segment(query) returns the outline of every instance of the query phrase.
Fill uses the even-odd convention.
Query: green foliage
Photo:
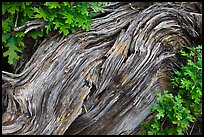
[[[95,12],[103,12],[100,6],[108,4],[110,2],[44,2],[2,2],[2,42],[3,56],[8,58],[8,63],[13,64],[15,60],[19,59],[19,53],[21,53],[23,49],[24,43],[24,37],[30,37],[36,39],[39,37],[43,37],[47,33],[52,30],[57,30],[59,34],[68,35],[68,34],[76,32],[77,29],[80,29],[88,31],[91,27],[91,19],[89,15]],[[17,32],[13,31],[14,27],[22,26],[28,21],[32,20],[34,19],[43,19],[46,23],[46,24],[43,30],[33,30],[26,34],[25,36],[23,32]]]
[[[195,122],[198,117],[202,115],[202,101],[201,103],[202,94],[202,45],[198,45],[197,47],[193,48],[188,47],[189,52],[181,51],[181,55],[187,58],[187,65],[182,67],[180,71],[175,71],[175,76],[171,79],[173,87],[179,91],[174,95],[166,90],[162,93],[158,92],[156,100],[156,105],[151,108],[152,112],[156,113],[156,118],[146,125],[144,125],[145,130],[141,132],[142,134],[155,135],[183,135],[185,131],[190,127],[190,122]]]
[[[13,64],[14,62],[13,61],[14,59],[18,59],[19,57],[16,53],[16,51],[21,52],[21,49],[16,46],[15,47],[16,38],[14,37],[12,38],[11,38],[5,46],[8,47],[9,47],[7,51],[3,53],[3,55],[4,57],[9,56],[8,61],[9,64]]]

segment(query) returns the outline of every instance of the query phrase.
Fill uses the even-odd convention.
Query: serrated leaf
[[[6,43],[6,42],[10,37],[10,33],[3,33],[2,36],[2,42],[5,43]]]
[[[181,76],[182,75],[181,72],[177,71],[175,71],[175,73],[177,76]]]
[[[60,7],[60,6],[58,2],[46,2],[44,5],[48,7],[49,9],[53,9],[58,7],[59,9]]]
[[[7,8],[7,4],[4,2],[2,2],[2,14],[3,16],[6,12]]]
[[[85,4],[83,4],[81,8],[81,14],[84,15],[88,16],[88,12],[89,13],[87,8]]]
[[[59,31],[59,32],[64,34],[65,36],[69,34],[69,33],[68,29],[66,25],[63,25],[63,27],[62,25]]]
[[[33,16],[33,10],[29,9],[31,8],[26,8],[25,10],[24,8],[23,15],[24,16],[28,16],[29,18]]]
[[[69,29],[73,32],[71,33],[75,33],[76,31],[76,29],[75,28],[71,28]]]
[[[64,16],[61,18],[65,19],[65,23],[70,24],[73,22],[73,17],[72,13],[68,12],[60,12],[61,16],[62,15]]]
[[[183,135],[182,130],[181,128],[177,128],[176,130],[178,134],[179,135]]]
[[[32,9],[34,12],[39,13],[40,12],[38,8],[34,7]]]
[[[46,31],[47,35],[48,33],[51,29],[51,25],[49,24],[47,25],[45,25]]]
[[[27,6],[32,4],[32,2],[25,2],[25,3]]]
[[[171,135],[175,134],[175,129],[173,128],[169,128],[167,126],[163,131],[165,136],[166,135]]]
[[[185,51],[182,50],[180,51],[181,55],[186,57],[189,56]]]
[[[156,114],[157,119],[161,119],[159,118],[164,117],[164,114],[165,110],[163,109],[159,109],[157,110],[158,112],[157,116]]]
[[[8,50],[2,54],[4,55],[2,56],[7,57],[8,55],[8,62],[9,64],[13,64],[14,62],[14,60],[18,60],[19,58],[19,57],[16,52],[16,51],[21,52],[23,51],[19,48],[17,47],[16,47],[15,43],[15,39],[13,36],[8,42],[6,45],[8,48]]]
[[[176,118],[179,120],[183,119],[182,118],[181,114],[179,113],[177,113]]]
[[[193,99],[196,104],[199,104],[200,103],[200,99],[199,96],[200,98],[199,93],[195,92],[194,92],[191,97],[191,99]]]
[[[52,23],[55,25],[54,29],[60,28],[62,24],[59,19],[57,19]]]
[[[196,87],[196,93],[198,93],[199,97],[202,97],[202,93],[201,88]]]
[[[99,6],[95,5],[92,5],[91,7],[94,11],[95,12],[99,12],[97,11],[101,10]]]
[[[24,47],[23,37],[15,37],[16,41],[16,45],[18,45],[20,47]]]
[[[73,18],[67,18],[65,21],[65,23],[70,24],[73,22],[72,19]]]
[[[159,131],[155,130],[151,130],[147,132],[149,136],[150,135],[157,135],[157,132]]]
[[[46,22],[48,20],[47,17],[49,17],[49,13],[40,7],[41,8],[38,8],[34,7],[33,9],[35,13],[36,11],[35,18],[43,18]]]
[[[33,39],[37,39],[35,38],[39,37],[43,36],[43,32],[41,31],[30,31],[29,34]]]
[[[9,23],[3,22],[2,23],[3,32],[5,32],[3,33],[10,32],[11,29],[9,25],[7,24]]]
[[[160,124],[156,122],[154,123],[150,126],[157,130],[159,130],[160,126]]]
[[[78,24],[78,28],[79,27],[83,26],[83,22],[84,22],[83,18],[82,18],[78,16],[75,18],[75,20]]]
[[[25,35],[24,32],[15,32],[15,36],[18,37],[23,37]]]
[[[183,101],[180,95],[176,96],[175,97],[176,103],[181,104]]]
[[[8,6],[11,6],[7,9],[8,13],[11,13],[12,15],[16,12],[14,11],[19,11],[19,4],[15,2],[13,3],[12,3]]]
[[[25,45],[23,41],[22,40],[18,40],[18,45],[22,47],[26,46]]]
[[[191,56],[195,56],[195,53],[192,51],[191,50],[189,55]]]
[[[62,2],[63,5],[68,7],[72,7],[70,5],[70,2]]]
[[[90,23],[89,25],[88,23],[85,28],[86,31],[89,31],[91,27]]]
[[[3,32],[7,33],[5,32],[10,32],[11,30],[11,29],[8,22],[4,21],[2,21],[2,24]]]
[[[57,14],[55,13],[53,13],[53,15],[52,13],[48,19],[50,23],[51,22],[54,21],[53,23],[56,21],[53,19],[57,18]]]
[[[150,111],[154,111],[161,108],[157,105],[152,106],[150,109],[152,110]]]
[[[20,7],[21,5],[20,11],[22,11],[26,9],[26,7],[25,2],[21,2],[21,3]]]

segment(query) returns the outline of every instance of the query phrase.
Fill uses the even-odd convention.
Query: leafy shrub
[[[182,50],[180,52],[182,56],[186,57],[187,61],[186,66],[183,66],[180,71],[175,71],[175,76],[171,79],[173,87],[179,91],[174,95],[166,90],[162,93],[158,92],[156,100],[156,105],[151,108],[152,112],[156,113],[156,118],[152,120],[149,124],[144,125],[145,130],[141,132],[142,134],[155,135],[180,135],[184,134],[186,130],[190,127],[190,123],[195,122],[202,114],[202,100],[201,102],[202,94],[202,45],[198,45],[197,47],[188,47],[189,52],[188,53]]]
[[[8,58],[8,63],[13,64],[15,60],[19,60],[19,53],[23,52],[24,44],[24,38],[27,36],[36,39],[43,36],[52,30],[57,30],[59,34],[67,35],[76,32],[77,28],[88,31],[90,29],[91,19],[89,15],[99,11],[102,12],[104,11],[99,7],[110,2],[44,2],[46,3],[40,2],[2,2],[2,46],[3,56]],[[25,35],[24,32],[20,31],[18,32],[14,31],[14,28],[24,25],[28,21],[32,20],[34,19],[43,19],[46,23],[46,24],[43,30],[34,30],[36,31],[31,30],[28,34]]]

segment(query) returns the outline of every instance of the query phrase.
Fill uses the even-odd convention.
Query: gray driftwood
[[[94,18],[92,24],[91,30],[87,32],[79,32],[66,37],[57,35],[44,39],[35,52],[29,62],[27,62],[23,70],[20,74],[15,74],[3,71],[2,76],[3,83],[2,87],[4,95],[4,104],[6,104],[6,111],[2,116],[2,133],[5,134],[102,134],[131,134],[150,113],[149,107],[154,104],[155,93],[167,89],[172,90],[168,82],[168,78],[172,75],[172,70],[179,68],[181,64],[178,54],[178,50],[186,46],[199,44],[201,42],[202,24],[202,14],[198,3],[189,4],[196,9],[190,8],[181,3],[114,3],[104,7],[108,13],[107,15]]]

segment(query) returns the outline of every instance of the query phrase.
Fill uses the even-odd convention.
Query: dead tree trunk
[[[2,116],[2,134],[65,134],[104,134],[131,134],[150,113],[149,107],[154,103],[155,93],[167,89],[171,90],[167,79],[172,75],[172,70],[179,68],[181,64],[178,54],[178,50],[186,46],[199,44],[201,42],[202,26],[202,15],[199,8],[194,9],[199,3],[194,3],[187,6],[181,3],[114,3],[104,8],[109,14],[93,19],[92,28],[89,32],[80,32],[64,37],[56,35],[46,39],[42,42],[24,69],[20,74],[14,74],[3,71],[2,76],[3,83],[2,88],[5,95],[7,107],[6,111]]]

